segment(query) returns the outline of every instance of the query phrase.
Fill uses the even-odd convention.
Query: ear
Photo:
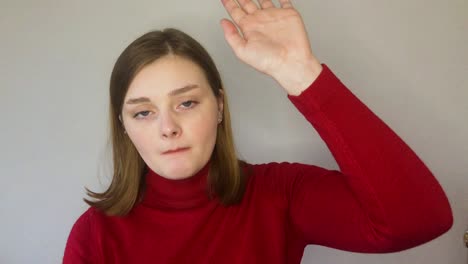
[[[224,106],[224,93],[223,89],[219,89],[219,96],[217,96],[218,106],[218,110],[219,112],[223,112]]]

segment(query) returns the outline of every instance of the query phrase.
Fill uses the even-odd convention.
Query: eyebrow
[[[199,86],[195,84],[190,84],[181,88],[175,89],[169,92],[168,95],[169,96],[175,96],[180,94],[185,93],[189,91],[194,89],[199,88]],[[137,98],[132,98],[128,100],[127,100],[126,104],[137,104],[139,103],[150,102],[150,99],[147,97],[141,97]]]

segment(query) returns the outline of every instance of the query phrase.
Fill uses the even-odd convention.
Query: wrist
[[[291,63],[287,63],[282,66],[282,70],[278,71],[274,74],[271,75],[286,91],[288,94],[296,96],[299,95],[313,83],[317,78],[321,72],[323,68],[320,62],[315,58],[313,57],[302,61],[298,61]]]

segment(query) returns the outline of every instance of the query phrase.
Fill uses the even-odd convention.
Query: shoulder
[[[80,226],[81,225],[87,225],[104,217],[106,217],[106,215],[102,212],[97,209],[97,208],[91,206],[79,216],[74,225]]]
[[[98,210],[93,207],[89,207],[87,210],[80,215],[73,225],[72,230],[71,228],[70,236],[69,240],[72,239],[77,236],[82,236],[86,234],[91,233],[93,228],[93,224],[99,216],[99,214],[101,214]]]
[[[283,162],[273,162],[254,164],[247,163],[246,166],[251,170],[250,177],[250,183],[253,188],[259,188],[266,191],[283,195],[287,195],[291,190],[295,188],[295,185],[301,184],[304,178],[310,178],[316,176],[321,176],[330,172],[327,169],[314,165],[295,162],[281,161]]]
[[[252,169],[252,173],[260,177],[283,177],[286,175],[292,176],[303,173],[316,173],[320,174],[327,171],[327,170],[321,167],[314,165],[302,163],[294,162],[283,161],[281,162],[273,162],[253,164],[247,163],[247,165]]]
[[[94,259],[94,254],[96,249],[94,241],[95,239],[93,238],[96,234],[94,226],[96,221],[102,214],[98,210],[93,207],[89,207],[86,211],[81,214],[75,222],[72,227],[66,243],[65,250],[63,258],[63,263],[77,263],[77,261],[81,263],[90,261]]]

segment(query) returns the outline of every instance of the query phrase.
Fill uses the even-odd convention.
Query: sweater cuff
[[[322,63],[323,69],[315,80],[310,85],[310,86],[303,91],[298,95],[292,95],[288,94],[287,96],[294,105],[301,111],[306,109],[308,107],[305,105],[313,106],[314,110],[318,110],[322,107],[338,93],[339,93],[341,88],[345,87],[335,74],[332,72],[326,64]]]

